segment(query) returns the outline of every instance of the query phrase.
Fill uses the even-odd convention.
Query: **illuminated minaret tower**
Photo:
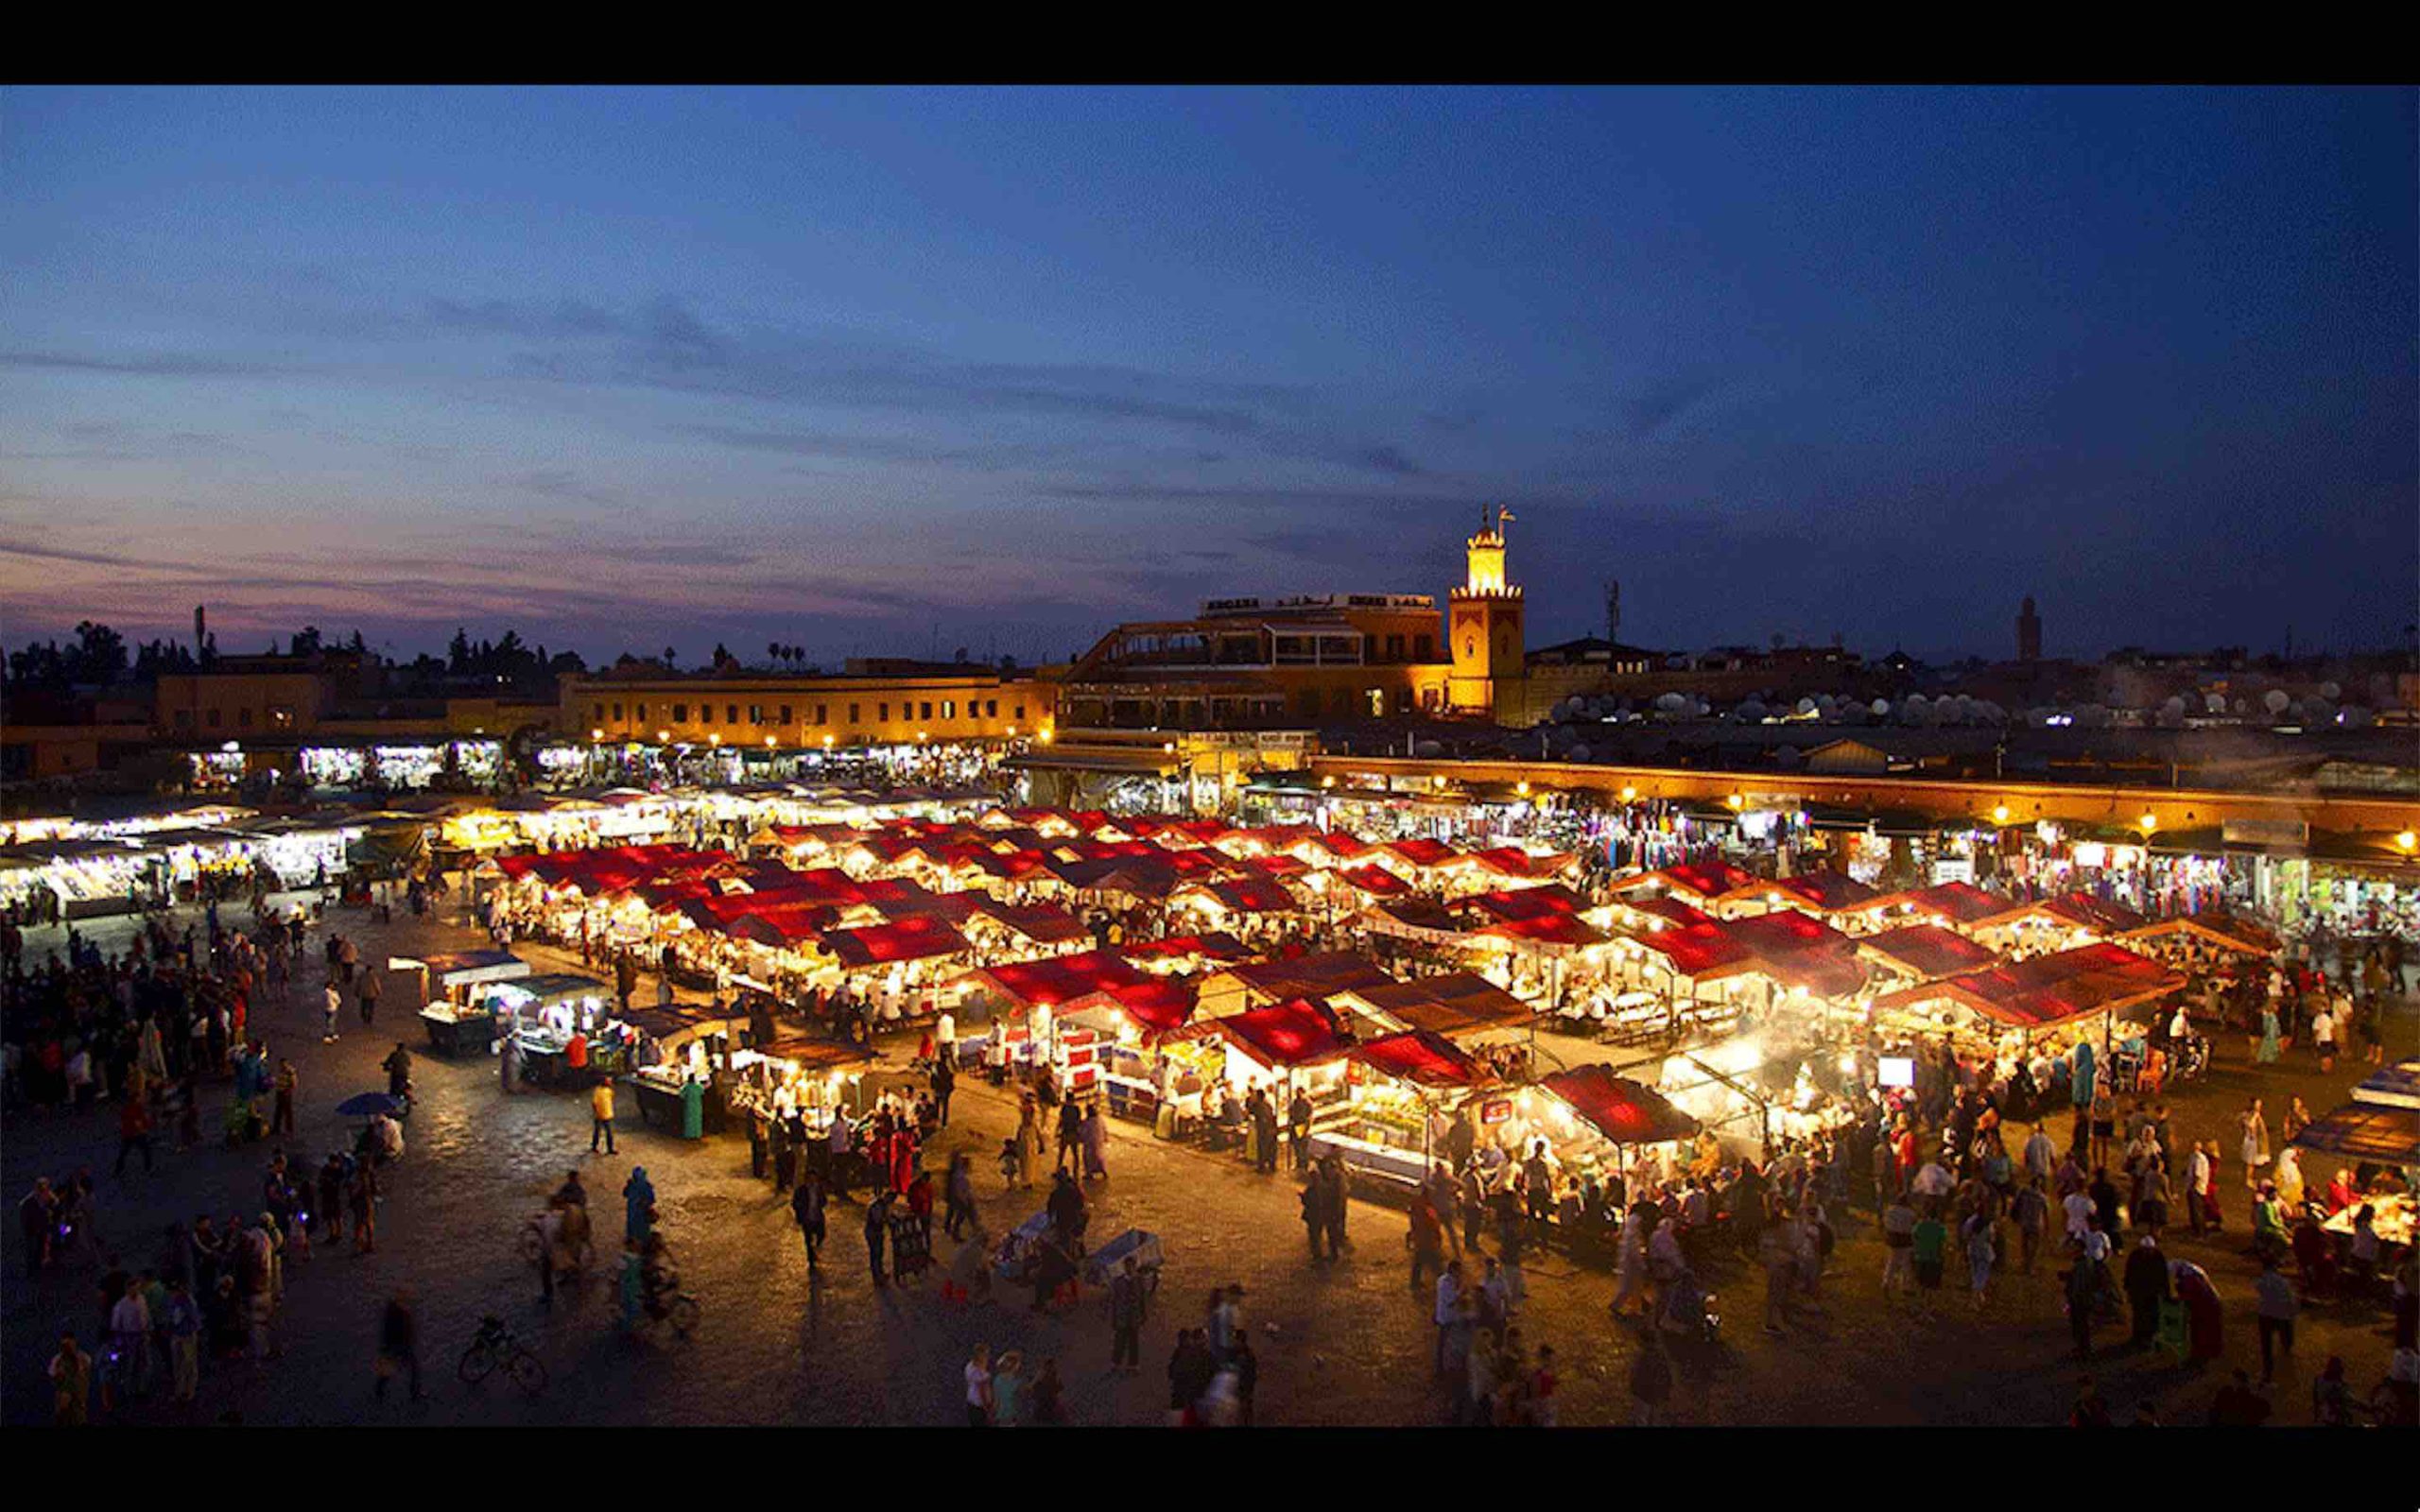
[[[1492,524],[1483,507],[1480,529],[1467,540],[1467,582],[1450,595],[1447,626],[1452,662],[1450,703],[1456,713],[1495,717],[1500,722],[1521,722],[1526,714],[1526,667],[1522,590],[1507,581],[1505,526],[1513,517],[1508,508],[1495,507]]]

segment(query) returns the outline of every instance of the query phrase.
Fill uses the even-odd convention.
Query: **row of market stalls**
[[[38,917],[75,919],[130,912],[176,899],[191,899],[205,883],[215,883],[230,896],[244,896],[257,884],[271,891],[309,886],[360,869],[398,876],[425,853],[425,824],[411,815],[332,809],[299,815],[272,815],[215,808],[178,816],[181,822],[89,830],[80,834],[58,830],[0,848],[0,903]]]

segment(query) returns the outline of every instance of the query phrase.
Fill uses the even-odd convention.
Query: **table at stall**
[[[2413,1243],[2415,1213],[2413,1199],[2406,1194],[2385,1194],[2359,1200],[2326,1220],[2323,1226],[2324,1231],[2350,1239],[2355,1231],[2355,1224],[2360,1208],[2366,1203],[2373,1211],[2373,1227],[2382,1246],[2408,1246]]]
[[[572,1079],[566,1058],[575,1035],[585,1037],[593,1049],[611,1022],[606,1010],[614,996],[608,983],[572,973],[549,973],[487,984],[481,1002],[502,1006],[523,1059],[522,1080],[540,1087],[568,1085]]]
[[[490,983],[525,979],[531,975],[534,968],[508,950],[488,950],[433,954],[422,957],[389,956],[389,971],[410,970],[418,973],[423,1003],[420,1012],[432,1050],[448,1057],[488,1053],[493,1047],[496,1017],[483,1002],[474,1004],[471,988]]]

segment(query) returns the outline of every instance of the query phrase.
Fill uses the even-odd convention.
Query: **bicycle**
[[[527,1394],[534,1395],[545,1388],[548,1377],[542,1362],[514,1336],[498,1316],[492,1314],[483,1317],[479,1331],[458,1363],[458,1375],[465,1383],[475,1384],[501,1366],[508,1376]]]

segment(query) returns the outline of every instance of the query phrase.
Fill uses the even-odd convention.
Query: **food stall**
[[[1308,1146],[1314,1159],[1335,1154],[1364,1193],[1408,1194],[1421,1183],[1431,1166],[1433,1133],[1440,1116],[1447,1116],[1475,1091],[1496,1081],[1487,1067],[1443,1036],[1424,1029],[1409,1029],[1358,1042],[1346,1054],[1345,1099],[1315,1118]]]
[[[475,1001],[500,1018],[499,1033],[511,1032],[523,1057],[523,1079],[534,1085],[570,1085],[565,1057],[575,1035],[587,1040],[595,1068],[595,1049],[613,1021],[608,1013],[614,1002],[614,989],[605,982],[574,973],[544,973],[489,983],[475,989]]]
[[[683,1128],[683,1100],[684,1084],[694,1074],[702,1091],[702,1133],[720,1133],[726,1125],[726,1108],[721,1087],[729,1078],[716,1074],[717,1065],[732,1057],[731,1037],[747,1022],[708,1007],[675,1005],[671,1007],[634,1007],[616,1022],[613,1036],[622,1046],[618,1069],[632,1091],[643,1124],[679,1134]]]
[[[474,988],[486,984],[528,978],[534,968],[508,950],[483,950],[425,955],[422,957],[390,956],[386,969],[390,972],[410,971],[418,985],[419,1011],[433,1050],[448,1057],[488,1053],[494,1041],[496,1017],[485,1002],[475,1002]]]
[[[1654,1161],[1658,1179],[1685,1164],[1685,1145],[1700,1132],[1701,1124],[1651,1088],[1616,1074],[1609,1064],[1591,1064],[1556,1073],[1512,1098],[1510,1109],[1491,1126],[1496,1143],[1516,1161],[1532,1140],[1544,1139],[1556,1163],[1570,1179],[1604,1178],[1616,1173],[1634,1174],[1643,1159]]]
[[[1307,1092],[1315,1108],[1344,1095],[1344,1054],[1351,1044],[1339,1032],[1333,1014],[1310,1002],[1298,999],[1206,1021],[1196,1028],[1219,1037],[1226,1051],[1223,1076],[1234,1093],[1240,1097],[1255,1087],[1268,1088],[1282,1108],[1288,1105],[1295,1089]]]

